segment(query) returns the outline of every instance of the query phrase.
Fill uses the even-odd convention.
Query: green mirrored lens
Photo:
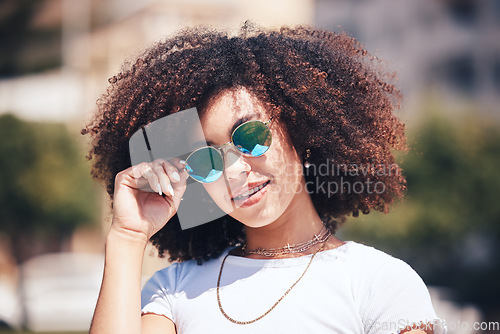
[[[220,178],[222,174],[223,170],[223,162],[222,158],[220,154],[215,148],[209,147],[205,147],[195,151],[190,155],[186,161],[186,169],[191,177],[195,178],[194,179],[204,183],[208,183],[213,182]]]
[[[268,127],[262,121],[251,121],[243,124],[234,131],[232,139],[233,139],[233,143],[242,153],[254,156],[259,156],[265,153],[270,147],[272,139],[271,133]]]

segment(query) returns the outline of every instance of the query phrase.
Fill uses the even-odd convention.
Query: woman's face
[[[223,148],[225,164],[225,174],[215,182],[204,184],[206,190],[221,209],[231,216],[249,227],[260,227],[271,223],[277,219],[283,214],[297,194],[305,195],[302,165],[300,158],[293,147],[284,127],[276,120],[272,120],[269,125],[272,136],[272,143],[269,149],[264,155],[257,157],[249,157],[241,155],[232,145],[227,145]],[[255,120],[268,121],[270,117],[268,113],[255,97],[246,88],[240,88],[224,91],[212,99],[200,118],[206,140],[209,145],[222,145],[231,141],[231,134],[236,126],[246,121]],[[251,193],[242,194],[250,189]]]

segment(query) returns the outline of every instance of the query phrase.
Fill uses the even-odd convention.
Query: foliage
[[[99,220],[98,199],[96,189],[89,175],[89,166],[78,143],[76,135],[72,135],[62,123],[32,123],[24,122],[11,115],[2,115],[0,119],[0,154],[1,158],[0,171],[0,231],[17,238],[28,239],[69,235],[76,226],[95,222]]]
[[[404,158],[403,166],[408,182],[408,191],[406,200],[395,207],[389,215],[371,214],[349,222],[342,232],[344,238],[363,241],[407,261],[423,278],[427,284],[451,287],[457,290],[463,299],[480,305],[487,313],[499,308],[500,282],[500,207],[499,203],[500,185],[499,169],[500,163],[500,127],[493,122],[489,123],[472,115],[460,120],[445,119],[434,114],[425,121],[411,137],[412,151]]]

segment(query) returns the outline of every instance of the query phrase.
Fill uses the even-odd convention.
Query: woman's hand
[[[183,170],[184,166],[177,160],[170,163],[164,160],[156,160],[150,163],[141,163],[126,169],[117,174],[115,181],[115,189],[113,203],[113,221],[106,242],[106,255],[103,280],[90,331],[91,334],[126,333],[141,333],[141,302],[140,297],[141,291],[142,263],[146,244],[150,237],[164,226],[176,212],[186,188],[187,171]],[[163,322],[162,328],[175,332],[173,323]]]
[[[177,211],[182,197],[186,189],[186,182],[188,175],[182,163],[177,159],[171,163],[161,159],[148,163],[144,162],[126,169],[117,174],[115,181],[115,190],[113,202],[113,220],[111,229],[120,232],[126,233],[138,238],[143,238],[146,242],[169,221]]]

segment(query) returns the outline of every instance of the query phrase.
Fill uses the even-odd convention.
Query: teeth
[[[242,199],[249,196],[250,195],[258,191],[263,188],[263,187],[267,185],[267,182],[263,184],[252,189],[248,190],[234,198],[235,199]]]

